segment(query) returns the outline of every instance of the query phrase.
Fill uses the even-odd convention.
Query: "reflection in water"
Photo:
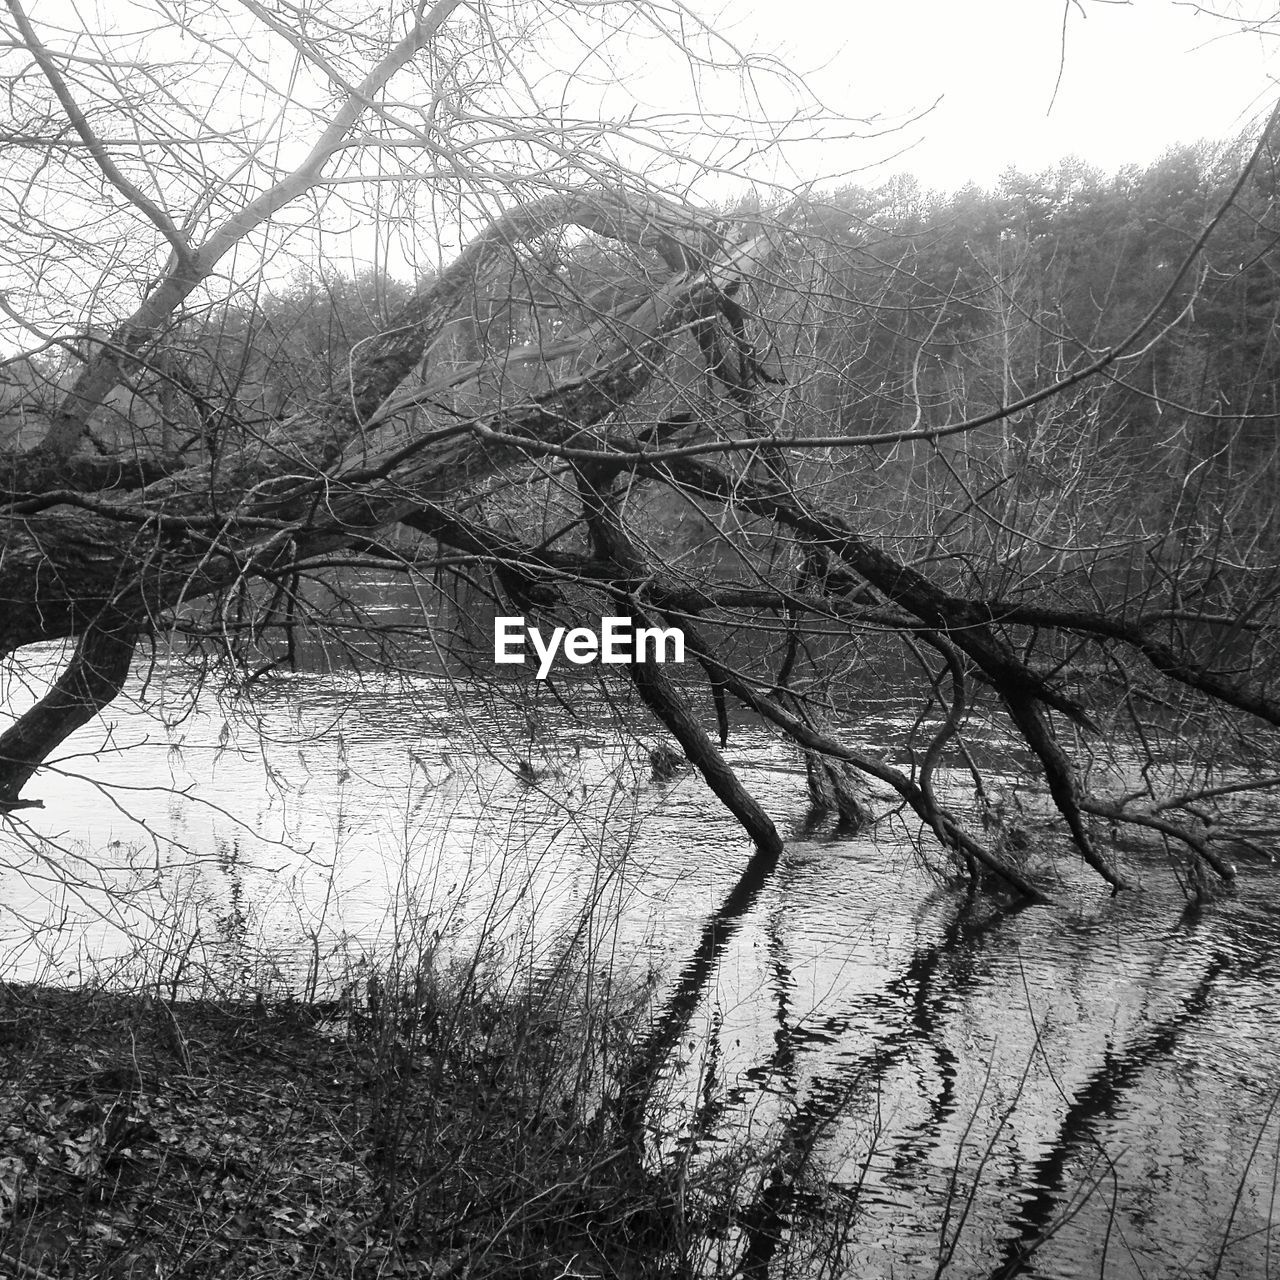
[[[751,856],[741,877],[705,924],[691,958],[677,977],[656,1025],[638,1058],[627,1086],[628,1102],[623,1122],[630,1131],[641,1134],[650,1089],[677,1043],[686,1032],[689,1022],[706,997],[708,983],[715,972],[725,949],[776,867],[778,859],[774,853],[758,849]]]
[[[462,949],[483,935],[507,942],[497,961],[544,971],[585,945],[662,976],[655,1026],[632,1084],[633,1115],[661,1123],[652,1158],[677,1145],[691,1160],[714,1160],[745,1137],[759,1157],[741,1176],[738,1219],[725,1230],[724,1249],[750,1278],[769,1275],[790,1232],[834,1202],[837,1270],[846,1276],[1267,1277],[1278,1202],[1275,1045],[1280,1037],[1280,899],[1271,865],[1249,865],[1235,897],[1186,911],[1172,874],[1149,853],[1128,855],[1144,891],[1111,899],[1053,851],[1057,907],[1017,909],[939,889],[920,868],[907,834],[889,820],[852,839],[807,831],[803,766],[756,726],[738,727],[728,756],[781,827],[795,831],[779,860],[760,857],[691,776],[654,780],[648,732],[620,741],[614,718],[556,719],[554,694],[508,707],[429,676],[394,687],[302,676],[257,690],[252,704],[207,700],[169,725],[122,713],[107,739],[86,729],[38,789],[48,807],[10,824],[0,882],[1,977],[75,982],[93,974],[164,982],[167,990],[265,986],[323,996],[399,934]],[[859,727],[866,736],[904,712],[888,698]],[[964,780],[938,774],[937,785],[962,805]]]
[[[1066,1175],[1072,1161],[1086,1148],[1095,1146],[1104,1163],[1107,1151],[1096,1139],[1100,1125],[1115,1114],[1116,1109],[1141,1078],[1142,1073],[1172,1052],[1183,1029],[1205,1013],[1214,984],[1229,968],[1226,958],[1215,954],[1206,973],[1176,1013],[1143,1032],[1136,1040],[1116,1053],[1108,1052],[1093,1074],[1074,1095],[1054,1139],[1032,1167],[1026,1179],[1028,1191],[1012,1222],[1019,1234],[1010,1237],[1005,1246],[1001,1264],[992,1277],[1004,1280],[1023,1274],[1040,1243],[1050,1237],[1051,1229],[1064,1203],[1064,1194],[1073,1190]]]

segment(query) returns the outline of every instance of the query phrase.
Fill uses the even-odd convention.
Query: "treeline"
[[[1106,175],[1073,159],[1035,176],[1008,170],[994,188],[932,194],[906,176],[874,189],[849,187],[790,206],[784,220],[764,209],[726,211],[726,226],[775,221],[786,248],[769,284],[742,301],[757,368],[750,428],[804,437],[915,436],[870,447],[823,447],[790,455],[797,482],[820,488],[823,500],[967,590],[1061,589],[1074,573],[1096,590],[1099,574],[1128,574],[1139,557],[1182,574],[1211,547],[1215,578],[1269,550],[1280,477],[1276,443],[1280,414],[1278,157],[1268,151],[1141,341],[1109,370],[1052,399],[979,428],[929,440],[924,433],[996,411],[1090,363],[1131,333],[1168,292],[1194,245],[1233,187],[1249,149],[1242,144],[1181,146],[1150,166]],[[285,287],[180,320],[152,369],[143,369],[114,415],[136,435],[141,420],[173,446],[244,447],[262,424],[284,418],[317,395],[342,398],[350,359],[361,343],[387,328],[412,286],[373,270],[351,276],[300,272]],[[566,354],[556,344],[590,331],[596,316],[648,291],[673,265],[656,246],[647,265],[599,238],[559,230],[521,258],[480,278],[420,372],[427,380],[472,367],[477,376],[434,401],[464,415],[531,392],[591,362],[591,341]],[[741,403],[708,370],[707,336],[685,332],[628,419],[686,408],[713,433],[742,434]],[[693,544],[707,532],[678,502],[659,519]],[[107,408],[98,434],[112,436]]]
[[[1073,159],[1033,177],[1010,169],[990,192],[970,185],[948,196],[923,193],[911,178],[900,178],[875,191],[848,188],[807,211],[810,228],[827,246],[819,253],[838,316],[852,306],[868,309],[868,322],[858,330],[867,347],[856,372],[881,375],[908,367],[920,349],[938,363],[973,364],[978,395],[1008,398],[1033,376],[1072,363],[1119,341],[1158,301],[1237,178],[1245,148],[1201,145],[1172,150],[1147,169],[1128,168],[1110,177]],[[1280,351],[1274,338],[1280,303],[1277,285],[1277,173],[1273,156],[1259,167],[1179,288],[1164,321],[1179,320],[1166,339],[1118,371],[1129,428],[1148,428],[1174,401],[1242,422],[1273,417],[1280,411]],[[870,424],[889,427],[914,401],[895,403],[884,386],[867,406]]]
[[[956,436],[792,453],[796,479],[959,589],[1004,595],[1049,589],[1077,600],[1117,580],[1129,599],[1135,566],[1144,561],[1222,604],[1274,540],[1271,513],[1280,494],[1279,217],[1277,156],[1268,152],[1141,340],[1104,373],[1032,408]],[[991,413],[1077,370],[1126,338],[1166,295],[1202,232],[1231,192],[1249,150],[1242,144],[1180,146],[1149,166],[1107,175],[1071,159],[1035,176],[1008,170],[994,188],[932,194],[906,176],[874,189],[849,187],[793,205],[777,229],[787,247],[771,283],[744,303],[755,355],[767,380],[756,382],[753,426],[805,437],[915,434]],[[605,240],[556,232],[522,260],[482,278],[428,358],[424,378],[475,363],[486,371],[441,400],[466,413],[534,391],[591,359],[591,343],[568,357],[555,348],[565,334],[589,331],[594,316],[653,285]],[[299,275],[283,290],[206,318],[201,330],[175,335],[241,431],[258,414],[281,417],[318,390],[340,397],[351,350],[387,324],[410,287],[374,271],[356,277]],[[625,411],[631,420],[685,406],[714,433],[742,434],[740,406],[707,371],[707,352],[686,332],[648,391]],[[710,537],[701,520],[658,496],[655,542],[666,529],[691,546]],[[558,507],[565,494],[525,489],[523,499]],[[736,210],[726,220],[770,222],[769,210]],[[510,359],[542,343],[546,360]],[[671,268],[653,251],[653,279]]]
[[[812,436],[918,434],[991,413],[1080,369],[1126,338],[1169,292],[1202,231],[1227,200],[1249,148],[1201,144],[1173,149],[1152,165],[1107,176],[1073,159],[1034,177],[1009,169],[991,191],[969,186],[948,196],[925,192],[909,177],[872,189],[849,187],[806,206],[787,282],[762,301],[793,396],[782,402],[788,429]],[[1050,400],[981,428],[938,439],[825,452],[811,468],[812,479],[881,533],[910,540],[934,563],[950,562],[969,589],[1059,586],[1066,575],[1084,573],[1094,590],[1101,565],[1127,576],[1137,558],[1156,559],[1181,572],[1212,543],[1214,558],[1245,564],[1272,544],[1273,507],[1280,492],[1276,426],[1280,423],[1280,303],[1276,155],[1268,152],[1139,342],[1104,373]]]

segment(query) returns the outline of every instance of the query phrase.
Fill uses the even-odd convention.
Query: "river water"
[[[1153,852],[1124,855],[1141,890],[1113,897],[1061,847],[1040,850],[1038,869],[1054,878],[1055,905],[1014,911],[943,885],[922,866],[912,826],[875,800],[880,822],[853,839],[809,823],[802,762],[757,724],[736,725],[727,756],[788,837],[778,866],[744,887],[751,846],[692,774],[655,782],[647,751],[659,740],[625,696],[570,717],[546,687],[469,685],[418,672],[392,682],[306,674],[186,705],[180,671],[138,671],[131,692],[28,787],[47,807],[12,815],[0,871],[0,976],[11,980],[157,982],[165,992],[272,990],[330,997],[398,943],[463,953],[487,938],[484,963],[537,974],[575,946],[649,984],[671,1035],[661,1086],[664,1143],[685,1142],[709,1161],[743,1144],[764,1152],[786,1133],[795,1149],[813,1144],[822,1179],[848,1211],[837,1227],[845,1275],[875,1277],[1026,1275],[1042,1277],[1271,1277],[1279,1164],[1280,900],[1273,866],[1250,861],[1233,896],[1188,908],[1171,871]],[[870,748],[916,710],[887,689],[867,698],[853,737]],[[1049,1236],[1026,1264],[1016,1262],[1023,1243]],[[35,694],[11,682],[10,705]],[[964,780],[941,777],[959,799]]]

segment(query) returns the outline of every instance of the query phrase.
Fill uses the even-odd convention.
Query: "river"
[[[572,942],[650,986],[676,1033],[662,1075],[663,1141],[690,1143],[704,1160],[743,1146],[762,1151],[783,1131],[815,1147],[823,1180],[848,1210],[837,1230],[849,1277],[1020,1274],[1036,1277],[1271,1277],[1279,1165],[1280,903],[1274,866],[1250,861],[1230,897],[1191,907],[1155,852],[1123,855],[1141,889],[1114,897],[1062,847],[1045,846],[1038,867],[1053,878],[1054,906],[1013,910],[943,885],[923,867],[912,825],[875,800],[881,820],[856,838],[809,825],[802,762],[756,723],[736,724],[727,756],[788,837],[778,867],[742,891],[750,845],[693,774],[655,782],[647,751],[659,738],[625,697],[571,717],[542,685],[475,686],[419,671],[393,681],[310,673],[264,683],[249,694],[207,690],[190,709],[179,669],[138,670],[129,693],[28,787],[47,807],[12,815],[0,877],[0,977],[17,981],[155,983],[168,994],[269,992],[331,997],[399,942],[460,953],[484,943],[484,963],[535,974],[550,970]],[[870,690],[853,736],[869,749],[915,711],[903,695]],[[1050,1236],[1025,1265],[1017,1263],[1021,1243]],[[939,777],[961,801],[964,779]],[[9,702],[35,696],[11,682]]]

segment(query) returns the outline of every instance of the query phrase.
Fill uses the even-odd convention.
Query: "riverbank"
[[[643,1276],[680,1274],[695,1226],[670,1189],[643,1171],[631,1144],[608,1124],[608,1098],[584,1106],[590,1068],[625,1041],[629,1016],[595,1008],[587,1021],[515,998],[502,1005],[461,989],[446,1003],[424,994],[420,981],[413,1001],[375,986],[357,1000],[323,1005],[197,1002],[0,984],[0,1274],[24,1277],[264,1277]]]

